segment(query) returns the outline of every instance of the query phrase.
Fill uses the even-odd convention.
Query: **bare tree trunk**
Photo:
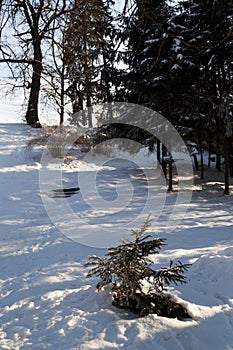
[[[163,143],[162,146],[162,168],[164,175],[165,178],[167,178],[167,162],[165,160],[166,154],[167,156],[167,151],[165,146],[164,145]]]
[[[198,160],[196,154],[193,155],[195,167],[196,171],[200,171],[200,166],[199,168]]]
[[[224,177],[225,181],[224,194],[227,195],[231,194],[230,193],[229,184],[229,144],[228,139],[225,135],[224,145],[224,149],[225,167]]]
[[[87,95],[86,97],[87,101],[87,107],[88,123],[88,127],[91,128],[93,127],[92,116],[92,112],[91,105],[92,107],[91,98],[91,89],[89,87],[89,81],[87,84],[88,86],[86,91]]]
[[[161,163],[161,142],[158,138],[157,140],[157,167],[160,167]]]
[[[34,42],[34,63],[32,64],[33,72],[32,76],[30,93],[26,115],[26,122],[33,127],[41,127],[40,123],[39,122],[38,110],[39,100],[39,96],[41,80],[42,68],[42,54],[40,45],[41,45],[40,41],[38,40]]]
[[[218,153],[216,156],[216,169],[219,171],[221,171],[221,155]]]
[[[204,165],[203,152],[202,145],[200,148],[201,163],[201,179],[204,179]]]
[[[208,166],[210,169],[211,165],[211,141],[209,141],[208,148]]]
[[[63,125],[64,121],[64,91],[61,91],[61,100],[60,115],[60,125]]]
[[[101,92],[105,95],[106,93],[106,96],[103,96],[103,98],[104,102],[108,102],[108,103],[112,102],[112,98],[110,85],[109,80],[109,71],[107,63],[105,48],[103,43],[102,43],[103,61],[103,79],[104,87],[102,87],[105,91]]]
[[[233,157],[231,154],[229,157],[229,167],[230,177],[233,177]]]
[[[65,99],[65,69],[64,62],[63,65],[61,75],[61,85],[60,102],[60,125],[63,125],[64,121],[64,115],[65,109],[64,111]]]
[[[173,162],[172,157],[171,157],[168,162],[168,167],[169,173],[168,192],[172,192],[173,190],[173,173],[172,164]]]
[[[233,141],[232,136],[229,141],[229,169],[230,177],[233,177]]]

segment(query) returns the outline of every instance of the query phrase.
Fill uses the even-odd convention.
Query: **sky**
[[[6,89],[7,88],[3,86],[4,80],[5,79],[0,79],[0,122],[3,123],[21,122],[22,120],[22,112],[21,105],[23,100],[19,93],[17,95],[9,93],[7,93]]]

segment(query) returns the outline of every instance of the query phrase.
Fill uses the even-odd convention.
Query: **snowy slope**
[[[110,349],[201,350],[233,350],[233,228],[232,197],[222,196],[220,176],[216,172],[216,181],[203,184],[197,181],[189,208],[178,229],[169,234],[164,232],[174,194],[168,194],[165,207],[159,219],[157,228],[153,227],[159,237],[167,237],[167,244],[160,253],[153,258],[156,266],[166,265],[172,260],[193,264],[187,275],[188,284],[171,288],[174,298],[185,305],[193,318],[185,321],[159,317],[152,315],[142,318],[113,307],[105,292],[95,293],[96,279],[86,279],[87,270],[83,265],[88,254],[104,255],[105,250],[82,245],[69,239],[58,230],[48,216],[43,203],[39,185],[39,174],[41,170],[40,151],[25,147],[28,141],[39,132],[21,124],[0,124],[0,183],[1,200],[0,225],[0,349],[44,349],[71,350]],[[69,199],[74,208],[86,207],[80,193]],[[74,170],[71,165],[65,172],[65,180],[74,181]],[[137,199],[142,200],[143,186],[137,192]],[[105,176],[97,181],[104,187]],[[119,178],[125,172],[120,169]],[[205,190],[201,192],[202,184]],[[136,180],[133,184],[137,186]]]

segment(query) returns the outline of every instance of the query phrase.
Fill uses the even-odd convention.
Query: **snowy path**
[[[233,228],[232,197],[224,197],[219,194],[195,191],[190,207],[178,230],[170,234],[165,234],[163,230],[173,199],[172,195],[168,198],[166,207],[161,216],[157,231],[159,236],[167,238],[167,245],[155,259],[155,265],[167,265],[171,259],[175,261],[191,262],[192,266],[187,274],[188,284],[170,289],[178,301],[185,304],[193,318],[185,321],[163,318],[152,315],[142,318],[113,307],[104,292],[95,293],[95,279],[89,280],[85,278],[87,270],[83,265],[88,254],[104,254],[104,250],[82,246],[70,240],[60,233],[50,221],[44,208],[39,190],[39,175],[40,165],[36,154],[25,148],[26,141],[31,138],[36,131],[31,131],[27,126],[0,124],[0,187],[1,195],[0,230],[0,349],[26,349],[89,350],[93,349],[160,350],[233,350]],[[77,197],[71,197],[74,208],[78,204]]]

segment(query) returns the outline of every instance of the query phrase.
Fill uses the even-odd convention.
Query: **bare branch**
[[[18,63],[31,64],[35,63],[35,60],[29,59],[25,59],[21,58],[23,59],[15,58],[2,58],[1,60],[0,58],[0,63]]]
[[[58,5],[60,2],[61,1],[57,0],[57,2],[52,16],[48,19],[46,24],[40,34],[41,38],[44,38],[45,35],[49,29],[50,26],[52,22],[53,22],[62,15],[66,13],[69,13],[70,11],[68,8],[66,11],[66,0],[63,0],[63,4],[60,10],[58,12]]]

